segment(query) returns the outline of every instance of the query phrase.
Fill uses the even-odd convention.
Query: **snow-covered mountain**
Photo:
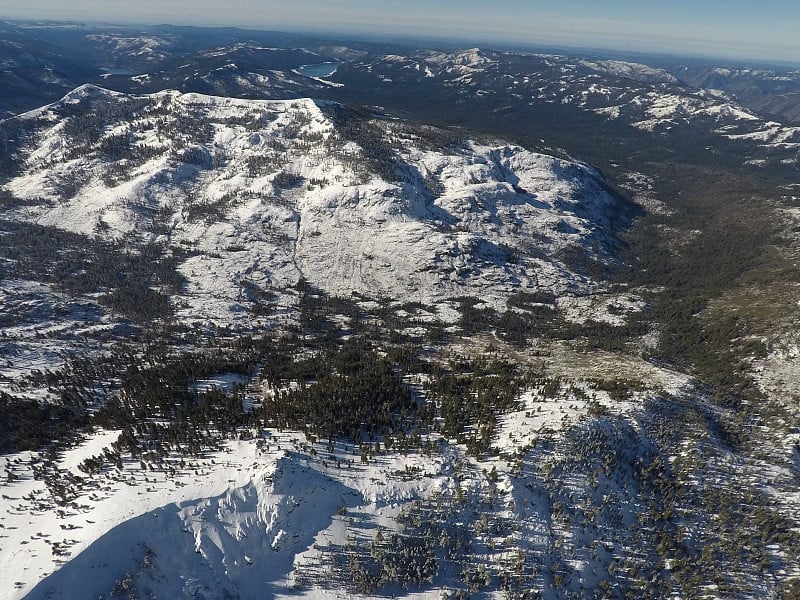
[[[483,598],[678,597],[793,598],[800,587],[798,411],[796,130],[742,107],[729,92],[692,86],[675,70],[632,62],[516,52],[420,50],[398,46],[305,40],[224,30],[59,28],[39,35],[109,56],[101,87],[84,84],[53,103],[0,122],[0,481],[0,598]],[[319,80],[293,71],[298,65],[341,60],[336,73]],[[641,210],[612,191],[613,182],[650,212],[628,230]],[[570,152],[605,166],[613,179],[569,156]]]
[[[127,96],[86,85],[67,95],[62,101],[3,123],[4,129],[18,134],[5,191],[14,199],[4,218],[110,241],[124,240],[131,248],[154,247],[173,261],[184,282],[170,300],[180,319],[229,323],[250,318],[246,311],[256,293],[283,293],[302,278],[333,295],[360,295],[434,304],[458,296],[478,296],[489,305],[501,307],[512,292],[588,293],[600,284],[579,263],[602,265],[613,260],[616,230],[625,224],[625,205],[610,193],[600,174],[589,166],[530,152],[516,146],[469,141],[438,148],[435,128],[415,128],[401,122],[353,114],[338,106],[306,100],[250,101],[168,92],[147,96]]]
[[[243,98],[292,98],[308,96],[342,102],[385,104],[399,109],[418,108],[419,102],[449,106],[481,106],[481,110],[500,116],[528,111],[550,114],[554,108],[572,109],[655,134],[689,138],[702,134],[704,147],[728,140],[737,141],[736,152],[749,161],[764,161],[763,151],[769,149],[777,162],[795,158],[799,142],[796,126],[797,73],[793,70],[704,64],[688,66],[676,60],[652,57],[652,64],[625,60],[546,53],[500,52],[482,48],[463,50],[421,50],[403,46],[325,40],[267,32],[169,27],[100,27],[48,24],[18,24],[2,23],[6,78],[0,83],[0,110],[17,110],[42,103],[87,80],[125,93],[152,93],[165,89]],[[324,79],[303,76],[295,70],[301,65],[321,63],[329,59],[343,62],[337,75]],[[573,116],[556,109],[554,118]]]
[[[776,120],[789,122],[796,125],[800,120],[800,71],[796,68],[787,67],[777,68],[731,65],[724,65],[702,64],[675,65],[670,68],[671,72],[692,85],[703,88],[721,90],[733,97],[740,103],[761,114],[774,115]]]
[[[613,60],[589,60],[565,55],[504,52],[476,48],[450,52],[422,50],[403,55],[371,55],[340,68],[333,80],[358,89],[371,80],[369,100],[394,106],[404,105],[417,106],[414,97],[436,97],[442,105],[479,106],[498,119],[510,114],[514,119],[559,118],[566,122],[585,121],[589,114],[620,126],[611,136],[621,135],[629,127],[676,140],[694,140],[710,153],[733,141],[732,151],[744,161],[751,160],[754,164],[795,162],[800,143],[800,129],[743,106],[733,95],[716,88],[686,83],[667,70],[639,63]],[[548,125],[538,125],[549,133]]]

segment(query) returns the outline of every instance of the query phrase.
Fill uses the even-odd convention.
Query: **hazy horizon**
[[[154,24],[221,26],[341,35],[411,37],[516,45],[553,45],[626,51],[800,63],[800,37],[796,35],[800,22],[800,7],[787,6],[775,0],[765,0],[758,4],[737,1],[696,3],[685,0],[676,0],[668,4],[627,0],[609,0],[601,5],[590,0],[570,0],[555,5],[537,0],[502,0],[489,6],[476,0],[442,0],[433,7],[420,0],[331,0],[323,4],[308,0],[296,0],[290,4],[267,0],[257,3],[244,0],[228,0],[224,3],[208,0],[197,0],[190,3],[183,0],[141,0],[134,5],[120,0],[80,0],[55,8],[50,0],[2,0],[0,18],[25,20],[67,20],[91,23]]]

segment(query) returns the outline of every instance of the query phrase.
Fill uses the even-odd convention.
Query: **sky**
[[[800,2],[791,0],[529,0],[100,0],[0,0],[0,18],[62,20],[151,24],[156,23],[236,26],[245,28],[379,36],[406,36],[531,45],[560,45],[725,57],[756,60],[771,59],[800,63]]]

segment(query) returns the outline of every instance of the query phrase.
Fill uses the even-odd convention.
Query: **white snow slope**
[[[4,188],[27,204],[5,217],[107,238],[160,243],[170,252],[184,252],[178,270],[187,279],[182,295],[173,299],[179,318],[225,324],[248,320],[249,289],[285,291],[302,277],[330,293],[430,302],[471,294],[499,307],[512,290],[592,291],[596,284],[565,258],[576,253],[599,262],[608,261],[614,241],[612,225],[618,210],[617,202],[607,191],[598,172],[586,165],[530,152],[520,147],[469,142],[453,150],[426,149],[412,129],[391,121],[372,121],[369,126],[380,132],[396,171],[383,179],[372,169],[376,148],[363,148],[336,128],[329,108],[309,100],[277,101],[236,100],[170,92],[134,98],[86,85],[55,104],[19,117],[13,124],[26,132],[18,156],[19,172]]]
[[[467,457],[460,446],[438,443],[434,454],[387,452],[373,454],[367,463],[357,460],[358,446],[337,442],[333,447],[307,441],[303,434],[264,430],[253,440],[228,442],[221,451],[198,458],[167,457],[162,464],[126,459],[117,467],[89,477],[78,465],[115,444],[119,431],[99,431],[55,460],[44,475],[35,475],[43,457],[34,453],[5,456],[5,467],[14,479],[1,485],[3,511],[0,539],[0,599],[60,599],[112,597],[139,598],[352,598],[352,583],[333,577],[332,555],[354,543],[369,544],[381,530],[386,537],[402,529],[395,517],[435,499],[443,503],[442,525],[460,528],[459,519],[489,517],[487,532],[474,525],[474,556],[498,569],[521,548],[535,548],[538,543],[548,544],[550,509],[540,503],[546,484],[533,485],[534,472],[520,473],[515,463],[557,431],[579,424],[588,407],[566,390],[548,401],[534,388],[524,393],[525,410],[503,419],[497,439],[498,457],[482,461]],[[383,589],[402,597],[440,599],[441,586],[389,586]],[[71,501],[54,503],[55,479],[62,482],[81,477]],[[623,414],[636,411],[599,392],[593,396],[609,412]],[[575,563],[588,574],[596,565]],[[542,470],[552,469],[550,460],[541,462]],[[505,532],[500,524],[520,523]],[[453,574],[439,572],[445,582]],[[608,493],[602,485],[594,494]],[[634,450],[640,441],[628,440]]]

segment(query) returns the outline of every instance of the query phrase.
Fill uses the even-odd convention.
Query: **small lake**
[[[339,62],[323,62],[323,63],[303,65],[295,69],[296,72],[307,77],[315,78],[324,78],[332,76],[334,74],[341,63]]]

